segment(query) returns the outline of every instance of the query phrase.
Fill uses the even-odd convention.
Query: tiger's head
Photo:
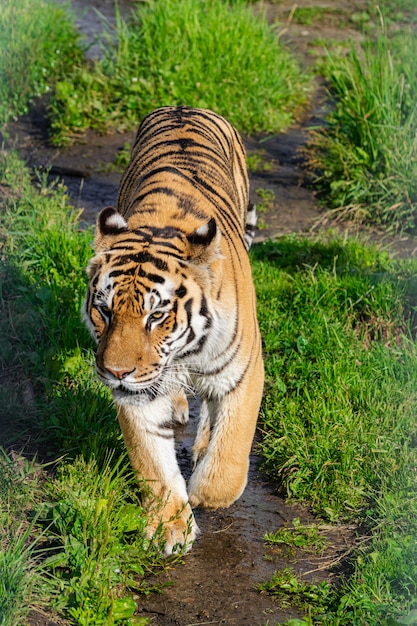
[[[221,275],[219,245],[220,233],[213,218],[187,235],[177,227],[135,227],[112,207],[107,207],[99,214],[94,245],[96,253],[88,265],[89,285],[83,307],[83,317],[92,335],[97,342],[96,369],[99,379],[111,388],[114,398],[120,403],[136,403],[168,392],[181,368],[176,359],[198,354],[210,340],[213,312],[210,295]]]

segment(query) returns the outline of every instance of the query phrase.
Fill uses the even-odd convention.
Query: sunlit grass
[[[369,536],[354,556],[352,577],[343,579],[342,586],[328,598],[326,616],[320,601],[314,623],[330,625],[366,624],[378,626],[387,618],[395,620],[410,613],[417,600],[417,543],[411,538],[417,535],[417,492],[415,480],[417,468],[417,427],[415,418],[417,402],[417,352],[415,339],[416,323],[415,310],[417,302],[416,262],[393,261],[388,255],[354,242],[310,242],[302,238],[291,237],[254,247],[253,253],[255,282],[258,290],[258,309],[266,356],[266,392],[261,423],[264,466],[289,499],[309,502],[316,514],[331,522],[355,520]],[[312,600],[310,610],[315,615],[315,605]]]

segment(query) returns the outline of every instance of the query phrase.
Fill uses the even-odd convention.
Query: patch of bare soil
[[[291,506],[278,496],[276,488],[259,471],[260,458],[253,451],[248,485],[240,500],[227,510],[211,512],[197,510],[196,514],[201,533],[190,554],[186,555],[182,566],[172,567],[161,579],[169,584],[161,594],[138,598],[138,614],[150,617],[154,626],[220,624],[261,626],[297,616],[297,610],[284,610],[271,597],[256,590],[254,586],[270,577],[274,570],[292,565],[310,581],[328,580],[337,575],[338,569],[354,540],[353,530],[337,527],[326,530],[331,545],[322,558],[307,557],[302,553],[297,554],[295,565],[264,546],[264,533],[274,531],[298,517],[303,524],[315,521],[307,508],[300,505]],[[102,207],[115,203],[121,174],[113,166],[117,152],[134,139],[134,133],[101,136],[88,132],[80,143],[64,149],[56,149],[48,143],[44,101],[32,107],[30,114],[9,125],[8,137],[4,139],[8,147],[16,147],[29,165],[35,169],[50,168],[50,178],[65,182],[72,205],[82,210],[81,222],[91,224]],[[281,135],[244,138],[249,154],[260,153],[269,166],[251,174],[251,199],[258,203],[262,200],[257,189],[271,189],[271,198],[262,217],[263,226],[255,241],[291,233],[309,234],[323,224],[342,232],[347,228],[324,218],[313,192],[308,187],[298,150],[305,142],[309,126],[321,123],[327,105],[323,88],[318,90],[310,110],[301,124]],[[364,3],[339,0],[328,2],[299,1],[299,7],[330,7],[339,19],[324,21],[312,26],[291,23],[292,1],[284,1],[266,6],[269,19],[285,24],[281,36],[307,63],[311,62],[312,43],[318,38],[339,40],[358,35],[347,18],[343,30],[337,25],[354,10],[360,10]],[[94,7],[109,17],[113,10],[113,0],[72,0],[76,11],[87,10],[80,21],[87,36],[91,37],[99,31],[101,23]],[[195,416],[187,426],[178,430],[178,454],[185,476],[190,472],[190,452],[196,421]],[[392,240],[376,232],[367,231],[364,237],[381,242],[398,255],[416,254],[417,244],[415,239]],[[56,620],[40,613],[32,616],[31,626],[55,626]],[[7,447],[12,441],[9,437],[0,442]]]

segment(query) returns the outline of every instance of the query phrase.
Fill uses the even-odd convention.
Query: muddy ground
[[[298,553],[294,562],[264,546],[264,533],[273,531],[299,517],[305,523],[314,521],[307,508],[300,505],[290,505],[277,495],[277,488],[261,474],[255,444],[251,462],[249,483],[241,499],[227,510],[211,512],[197,510],[196,515],[201,534],[190,554],[185,557],[183,565],[170,569],[161,579],[171,584],[160,594],[138,598],[139,615],[150,617],[153,626],[220,624],[262,626],[276,623],[301,614],[294,610],[285,610],[268,595],[259,593],[255,588],[256,584],[269,578],[274,570],[291,565],[309,581],[334,578],[345,564],[345,558],[354,542],[354,532],[347,528],[328,528],[326,532],[331,546],[320,559]],[[44,102],[38,102],[32,107],[30,114],[9,125],[7,144],[16,146],[29,165],[35,168],[50,168],[50,176],[65,183],[73,205],[82,210],[81,223],[93,223],[98,212],[104,206],[115,203],[121,173],[113,169],[116,154],[128,143],[133,143],[134,132],[102,136],[89,132],[80,143],[64,149],[57,149],[49,144]],[[318,85],[310,107],[302,121],[283,135],[244,138],[249,155],[261,151],[271,169],[250,173],[252,201],[259,202],[258,188],[271,189],[275,195],[268,210],[261,215],[264,228],[258,232],[257,241],[294,232],[306,234],[330,227],[340,232],[355,230],[332,222],[320,209],[313,192],[308,187],[298,148],[305,144],[309,126],[320,124],[329,105],[323,87]],[[281,36],[306,64],[312,63],[313,42],[319,37],[330,40],[361,36],[348,17],[354,12],[362,10],[365,3],[337,1],[324,2],[300,1],[297,6],[321,6],[339,10],[339,17],[308,26],[288,22],[294,3],[284,0],[267,7],[269,20],[279,20],[283,25]],[[113,16],[113,0],[73,0],[73,6],[79,15],[80,28],[91,42],[102,25],[96,8],[111,21]],[[375,231],[361,233],[365,238],[376,241],[396,254],[409,256],[417,254],[417,240],[410,238],[390,239]],[[196,420],[193,416],[188,426],[177,430],[178,454],[185,476],[190,472],[190,451]],[[32,616],[31,626],[52,626],[58,623],[46,615],[37,614]],[[129,1],[120,4],[126,14],[129,10]],[[90,56],[96,55],[100,49],[96,46],[90,49]]]

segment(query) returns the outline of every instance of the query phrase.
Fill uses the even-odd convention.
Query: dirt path
[[[253,453],[248,486],[240,500],[227,510],[215,512],[196,511],[201,535],[190,554],[185,557],[185,565],[171,569],[161,578],[165,582],[173,582],[162,593],[138,599],[141,615],[151,616],[151,623],[157,626],[211,624],[228,624],[261,626],[297,616],[297,610],[285,611],[270,597],[255,590],[255,585],[269,578],[274,570],[291,565],[288,560],[267,550],[263,541],[264,533],[276,529],[298,517],[305,523],[313,520],[306,507],[288,505],[258,470],[259,458]],[[50,176],[63,180],[68,189],[72,205],[83,210],[81,222],[93,223],[99,210],[106,205],[115,204],[120,174],[109,167],[119,150],[133,141],[134,133],[104,136],[88,133],[82,143],[66,149],[56,149],[48,145],[44,106],[39,102],[29,115],[10,125],[9,145],[14,144],[31,167],[52,167]],[[268,209],[262,216],[264,227],[257,236],[257,241],[273,236],[297,232],[306,233],[323,217],[312,192],[306,186],[297,150],[304,143],[308,126],[320,123],[326,103],[323,95],[318,93],[315,98],[315,104],[301,125],[280,136],[245,138],[248,154],[261,153],[271,167],[251,174],[251,199],[259,203],[260,197],[256,189],[271,189],[272,195]],[[337,528],[328,532],[331,547],[321,560],[307,559],[299,553],[295,568],[300,572],[307,573],[306,580],[318,581],[330,576],[331,565],[338,561],[352,541],[351,531]],[[358,33],[349,27],[342,31],[333,24],[325,24],[315,27],[288,24],[282,37],[310,63],[309,48],[314,38],[344,38]],[[178,455],[185,475],[189,474],[189,454],[196,422],[194,417],[187,427],[178,430]],[[91,39],[98,27],[97,17],[88,0],[73,0],[76,11],[89,7],[82,20],[83,30]],[[393,242],[386,237],[383,242],[398,254],[416,254],[417,242],[409,237]],[[293,2],[285,2],[268,7],[269,18],[287,21]],[[352,2],[299,2],[298,6],[328,6],[348,13],[352,11]],[[112,15],[113,0],[100,0],[93,4],[108,17]],[[378,233],[368,231],[367,238],[382,240]],[[36,625],[45,626],[51,622],[38,619]],[[364,3],[356,2],[358,9]]]

